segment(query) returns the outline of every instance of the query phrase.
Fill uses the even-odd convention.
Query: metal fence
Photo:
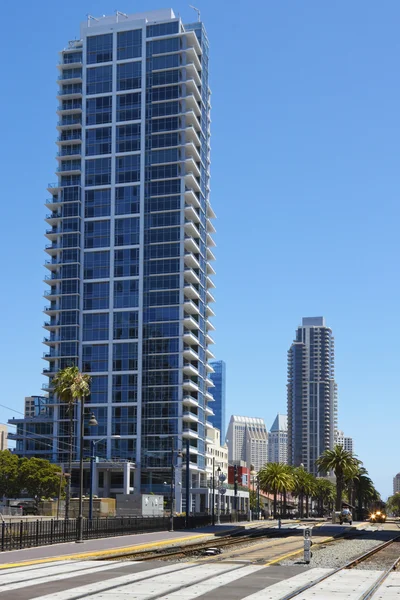
[[[3,521],[1,525],[1,532],[0,547],[1,551],[5,551],[72,541],[77,540],[77,519],[70,520],[24,521],[8,523]],[[92,539],[132,534],[146,532],[164,531],[168,530],[170,521],[168,517],[123,517],[119,518],[96,518],[91,520],[83,519],[83,539]]]
[[[77,519],[63,520],[52,520],[44,521],[40,520],[30,521],[21,520],[21,521],[8,523],[3,521],[1,525],[0,551],[5,551],[66,542],[74,542],[77,538]],[[126,517],[83,519],[83,536],[85,540],[126,535],[145,532],[167,531],[170,527],[170,517],[135,517]],[[190,529],[212,525],[212,515],[207,515],[190,516],[188,525]],[[247,514],[239,513],[235,516],[230,514],[220,515],[220,523],[230,523],[247,520]],[[185,516],[174,517],[174,529],[178,530],[186,528]],[[215,516],[215,524],[218,517]]]

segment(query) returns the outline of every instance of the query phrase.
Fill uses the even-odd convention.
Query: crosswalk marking
[[[250,595],[245,596],[243,600],[278,600],[287,594],[307,584],[317,580],[322,576],[332,571],[331,569],[315,568],[313,569],[308,569],[303,573],[289,578],[272,585]],[[303,594],[300,599],[303,600]]]
[[[54,592],[48,595],[41,596],[36,600],[71,600],[77,596],[81,597],[84,593],[86,598],[90,598],[92,594],[97,594],[102,593],[102,600],[106,597],[107,590],[111,588],[114,590],[118,587],[133,583],[137,586],[141,580],[157,578],[159,576],[166,576],[179,571],[178,580],[182,575],[182,573],[188,569],[193,570],[192,564],[175,564],[173,565],[167,565],[163,567],[155,568],[151,570],[128,574],[114,578],[105,582],[99,581],[95,583],[76,587],[71,587],[68,591]]]
[[[126,563],[120,562],[112,562],[99,566],[99,562],[91,561],[86,562],[80,562],[79,565],[75,564],[65,564],[61,565],[55,570],[51,567],[44,567],[40,570],[35,570],[35,573],[27,572],[25,579],[22,572],[15,573],[14,570],[4,574],[0,579],[0,596],[1,593],[23,588],[29,583],[30,586],[39,585],[48,581],[58,581],[82,575],[88,572],[93,573],[103,572],[108,570],[117,568]]]
[[[159,598],[159,600],[188,600],[196,598],[201,595],[217,589],[222,586],[254,573],[265,568],[264,566],[255,566],[251,565],[240,568],[233,572],[227,572],[215,576],[203,582],[194,584],[187,588],[178,590],[167,595]]]

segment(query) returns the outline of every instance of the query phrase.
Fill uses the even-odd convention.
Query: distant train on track
[[[383,511],[377,510],[370,515],[370,522],[373,523],[384,523],[386,520],[386,515]]]

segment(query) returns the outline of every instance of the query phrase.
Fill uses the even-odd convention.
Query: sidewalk
[[[131,552],[161,547],[169,547],[178,544],[182,545],[196,540],[201,541],[211,540],[220,535],[226,535],[238,529],[254,526],[257,522],[253,523],[244,522],[236,524],[226,524],[218,526],[212,526],[184,531],[169,532],[165,531],[87,540],[80,544],[72,542],[8,551],[0,553],[0,569],[24,565],[51,562],[59,560],[81,560],[85,558],[94,558],[113,555],[117,557],[121,553]]]

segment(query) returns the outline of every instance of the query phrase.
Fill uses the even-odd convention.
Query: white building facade
[[[334,444],[343,447],[346,451],[352,454],[354,454],[354,445],[353,438],[351,437],[345,436],[344,432],[336,429],[335,433]]]
[[[267,463],[268,457],[268,432],[264,420],[261,418],[232,415],[230,421],[227,432],[228,458],[230,464],[239,464],[240,461],[245,461],[249,469],[252,464],[257,472],[263,465]]]

